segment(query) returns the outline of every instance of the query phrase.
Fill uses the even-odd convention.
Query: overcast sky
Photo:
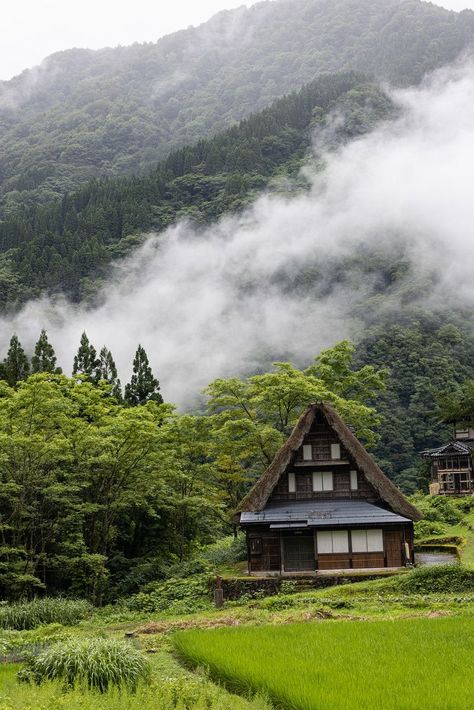
[[[219,10],[254,4],[257,0],[80,0],[2,0],[1,6],[0,79],[7,79],[36,64],[53,52],[74,47],[96,48],[147,41],[155,41],[161,36],[205,21]],[[440,0],[437,4],[457,10],[467,7],[474,8],[474,0]]]

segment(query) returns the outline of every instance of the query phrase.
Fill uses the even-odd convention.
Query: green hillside
[[[367,132],[380,121],[391,117],[395,109],[386,94],[359,74],[351,73],[325,76],[209,140],[203,140],[174,152],[147,175],[94,181],[48,206],[34,206],[0,223],[0,246],[3,252],[0,276],[0,295],[3,311],[12,309],[43,293],[64,293],[76,302],[91,299],[107,276],[112,261],[130,252],[149,230],[160,231],[182,217],[190,217],[198,226],[245,207],[263,190],[287,190],[287,176],[292,190],[306,188],[298,170],[310,157],[312,135],[324,135],[330,113],[339,109],[345,120],[337,129],[336,140],[338,144]],[[329,289],[336,289],[355,271],[362,279],[376,277],[379,298],[404,302],[403,312],[390,310],[387,316],[372,322],[370,303],[357,309],[357,363],[390,368],[386,392],[379,394],[374,404],[383,417],[382,438],[374,451],[384,470],[409,492],[425,484],[425,476],[419,465],[419,450],[443,441],[451,432],[437,421],[436,398],[441,389],[453,389],[466,378],[474,376],[472,361],[474,334],[469,318],[459,313],[428,313],[408,305],[403,291],[408,289],[410,298],[420,290],[403,256],[363,253],[317,264],[310,263],[294,278],[280,274],[281,287],[312,295],[315,301]],[[68,362],[60,364],[68,371]]]
[[[345,114],[345,122],[337,131],[337,141],[341,142],[370,130],[378,121],[393,114],[392,102],[375,86],[367,83],[363,75],[352,73],[323,76],[296,93],[278,100],[270,107],[211,139],[177,150],[146,175],[90,182],[84,188],[46,206],[26,207],[0,224],[0,250],[3,254],[3,268],[0,272],[0,303],[3,307],[16,306],[44,292],[63,292],[74,300],[85,299],[94,289],[93,281],[105,275],[112,260],[123,255],[139,243],[143,232],[152,230],[159,231],[186,215],[201,224],[215,219],[224,213],[238,210],[247,204],[275,178],[289,175],[295,177],[310,149],[312,135],[323,132],[329,114],[338,108]]]
[[[3,213],[17,209],[18,205],[43,202],[76,188],[94,176],[117,176],[143,170],[167,155],[174,148],[214,134],[275,99],[300,87],[323,72],[359,70],[404,85],[419,81],[425,72],[453,60],[474,38],[474,12],[468,11],[457,14],[418,0],[280,0],[220,13],[206,23],[165,37],[156,42],[96,51],[74,49],[50,56],[39,68],[28,70],[9,82],[0,82],[0,179]]]

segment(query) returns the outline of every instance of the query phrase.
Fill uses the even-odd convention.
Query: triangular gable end
[[[421,453],[424,458],[435,458],[441,456],[452,454],[457,455],[461,454],[464,455],[470,455],[471,453],[472,447],[463,442],[459,441],[452,441],[447,444],[438,448],[434,449],[426,450]]]
[[[304,444],[305,438],[310,432],[317,416],[322,415],[330,428],[335,434],[340,445],[353,459],[361,472],[377,492],[381,499],[389,505],[393,511],[413,520],[418,520],[422,518],[421,513],[410,503],[396,486],[388,479],[332,406],[326,403],[310,405],[302,414],[288,439],[276,455],[273,461],[241,503],[238,508],[237,512],[254,512],[263,510],[279,480],[298,455]]]

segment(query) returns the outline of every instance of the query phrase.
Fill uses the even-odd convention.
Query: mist
[[[185,221],[159,235],[153,235],[129,258],[116,265],[110,281],[101,290],[95,308],[77,307],[62,299],[32,301],[16,316],[2,319],[0,344],[4,352],[13,331],[30,352],[42,327],[46,328],[65,372],[69,372],[83,329],[98,349],[105,343],[116,359],[122,381],[127,381],[138,342],[146,348],[155,374],[160,380],[164,397],[182,408],[192,406],[203,387],[215,377],[252,373],[276,359],[289,359],[306,366],[320,350],[347,336],[356,340],[363,335],[363,321],[353,316],[356,308],[372,308],[371,319],[378,317],[370,298],[378,286],[376,275],[365,272],[363,266],[351,266],[361,249],[396,256],[402,253],[411,265],[411,276],[428,277],[432,287],[420,297],[420,304],[428,308],[440,306],[470,307],[474,300],[472,281],[474,212],[474,61],[469,60],[435,73],[417,88],[390,92],[400,111],[400,118],[325,156],[325,170],[316,172],[310,159],[304,171],[311,190],[290,199],[265,194],[243,215],[225,218],[207,229],[197,229]],[[348,264],[338,283],[329,278],[331,263]],[[306,277],[309,269],[317,274],[314,283]]]

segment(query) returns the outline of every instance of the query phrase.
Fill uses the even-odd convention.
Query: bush
[[[91,614],[93,608],[91,604],[84,600],[79,600],[59,598],[47,598],[37,599],[30,602],[21,602],[0,606],[0,628],[19,630],[26,630],[35,628],[41,625],[60,623],[64,625],[74,625]]]
[[[55,642],[66,638],[70,632],[65,629],[61,624],[51,624],[34,629],[25,631],[7,630],[0,632],[0,663],[5,662],[18,662],[24,660],[33,654],[37,654],[45,648]]]
[[[125,604],[129,610],[148,613],[159,612],[165,612],[169,614],[188,614],[204,610],[210,607],[209,574],[197,574],[186,579],[174,577],[162,582],[151,583],[146,586],[143,591],[126,600]]]
[[[413,496],[413,502],[424,515],[425,521],[435,522],[450,525],[455,525],[460,523],[464,517],[464,513],[458,502],[443,496]]]
[[[60,680],[66,689],[77,687],[89,690],[96,690],[103,693],[113,686],[135,692],[140,680],[147,680],[150,675],[149,662],[143,653],[126,642],[109,639],[70,639],[55,644],[35,657],[30,658],[25,667],[18,674],[18,679],[23,682],[33,682],[38,685],[48,681]]]
[[[447,526],[443,523],[433,521],[429,520],[422,520],[415,523],[415,538],[418,540],[425,537],[435,535],[445,535],[447,531]]]
[[[399,591],[407,593],[458,593],[474,591],[474,571],[469,570],[459,565],[441,565],[429,567],[420,567],[409,574],[398,577],[393,585]]]
[[[240,535],[236,537],[232,536],[225,537],[206,547],[202,552],[203,557],[214,566],[229,565],[245,560],[247,555],[246,544],[246,540],[244,535]]]

